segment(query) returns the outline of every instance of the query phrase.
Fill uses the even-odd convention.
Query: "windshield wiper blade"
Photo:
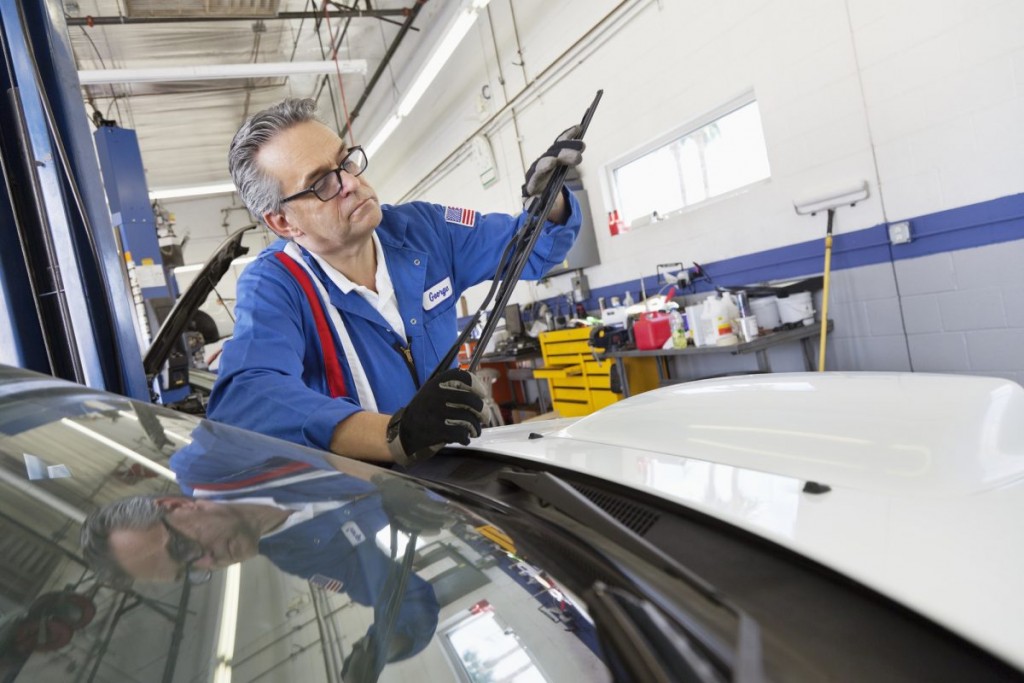
[[[451,366],[494,296],[495,302],[491,313],[488,317],[468,364],[470,373],[476,371],[489,341],[533,250],[542,228],[557,198],[561,193],[568,169],[561,164],[552,174],[541,194],[533,199],[527,210],[528,216],[521,227],[506,246],[491,286],[481,305],[431,375],[433,377]],[[582,141],[604,91],[599,89],[582,118],[578,135],[575,139]]]
[[[702,628],[697,621],[680,609],[677,603],[653,594],[661,611],[671,616],[689,635],[723,661],[731,661],[732,681],[747,683],[760,683],[768,680],[764,673],[760,629],[758,622],[722,595],[714,586],[632,531],[563,480],[547,472],[506,471],[499,474],[498,480],[511,484],[535,496],[561,512],[598,533],[620,547],[691,586],[708,600],[734,614],[738,621],[736,646],[732,652],[723,651],[718,639]]]

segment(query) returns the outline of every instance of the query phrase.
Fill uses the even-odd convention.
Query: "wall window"
[[[613,167],[612,174],[620,216],[627,224],[655,213],[662,216],[770,177],[766,148],[757,101],[749,97],[714,113],[680,135],[643,150]]]

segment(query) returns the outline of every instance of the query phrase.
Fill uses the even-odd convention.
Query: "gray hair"
[[[242,200],[252,215],[261,221],[265,213],[279,211],[282,194],[279,183],[261,168],[256,159],[262,147],[282,131],[300,123],[319,120],[316,113],[316,102],[311,99],[288,98],[249,117],[235,135],[229,148],[228,163],[232,179]]]
[[[111,554],[109,546],[109,539],[112,532],[120,530],[142,530],[147,529],[159,523],[164,514],[162,507],[158,505],[156,496],[137,495],[109,503],[91,512],[83,523],[80,534],[80,544],[86,561],[97,573],[100,579],[118,585],[129,583],[132,579],[123,570]]]

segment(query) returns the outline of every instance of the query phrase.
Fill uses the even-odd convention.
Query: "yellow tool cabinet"
[[[534,369],[534,377],[548,380],[553,407],[562,417],[569,417],[587,415],[605,406],[620,400],[622,396],[611,391],[611,375],[614,365],[612,360],[597,361],[589,344],[590,328],[584,327],[542,333],[539,337],[544,367]],[[626,370],[629,375],[629,384],[632,394],[658,387],[657,370],[652,359],[627,359]]]

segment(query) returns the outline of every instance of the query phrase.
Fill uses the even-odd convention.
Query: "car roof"
[[[1024,546],[1018,541],[1024,533],[1024,390],[1016,383],[994,378],[901,373],[795,373],[724,378],[681,384],[641,394],[581,419],[534,423],[490,430],[472,446],[589,474],[681,504],[758,535],[823,564],[923,614],[1022,668],[1024,663]]]

